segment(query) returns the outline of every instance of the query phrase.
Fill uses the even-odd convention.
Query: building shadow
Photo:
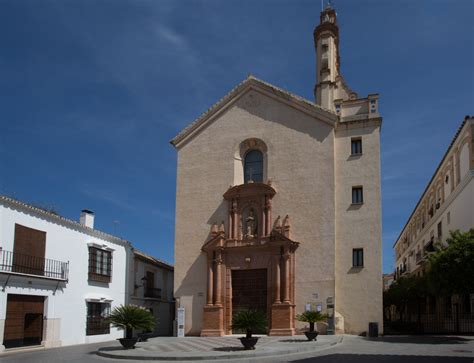
[[[368,340],[375,342],[393,343],[414,344],[432,344],[436,345],[441,344],[465,344],[474,341],[474,336],[472,339],[454,336],[429,336],[415,335],[413,336],[386,336],[375,338],[364,338]]]
[[[230,346],[228,347],[221,347],[213,348],[213,351],[229,352],[240,351],[244,351],[244,347],[243,346],[241,347]]]
[[[175,292],[175,298],[182,299],[181,305],[191,306],[191,312],[185,312],[186,315],[191,314],[192,318],[192,322],[186,319],[185,326],[185,332],[186,336],[199,336],[201,330],[203,318],[203,311],[206,301],[207,282],[206,278],[202,279],[196,277],[207,276],[207,257],[201,252],[189,267],[179,287]],[[192,326],[188,326],[190,322]]]
[[[348,274],[352,274],[361,272],[363,269],[363,267],[351,267],[347,272]]]
[[[285,339],[283,340],[279,340],[279,342],[290,343],[312,343],[306,339]]]
[[[90,354],[94,354],[98,351],[107,351],[105,352],[112,351],[120,351],[125,349],[121,346],[112,346],[110,347],[102,347],[97,350],[93,352],[88,353]]]
[[[342,363],[340,362],[349,363],[472,363],[472,358],[466,357],[438,356],[399,355],[387,355],[375,354],[371,355],[367,354],[332,354],[329,355],[298,360],[294,360],[291,362],[306,363]]]

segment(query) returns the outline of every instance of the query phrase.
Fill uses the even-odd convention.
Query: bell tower
[[[351,92],[343,82],[340,72],[339,39],[339,31],[336,12],[329,2],[320,14],[320,24],[314,29],[314,41],[317,61],[316,68],[316,84],[314,90],[316,104],[333,111],[335,110],[334,101],[338,99],[348,99]]]
[[[316,103],[327,109],[334,110],[334,94],[336,87],[336,80],[339,73],[339,29],[337,23],[337,16],[335,11],[329,3],[320,14],[320,24],[314,29],[314,41],[317,59],[316,70],[316,83],[314,91]]]

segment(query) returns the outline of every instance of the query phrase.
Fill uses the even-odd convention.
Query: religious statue
[[[246,219],[246,232],[245,237],[247,238],[251,238],[255,237],[255,233],[257,229],[257,222],[254,216],[254,212],[252,208],[251,210],[250,208],[248,217]]]

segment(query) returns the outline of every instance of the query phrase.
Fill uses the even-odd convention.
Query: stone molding
[[[294,335],[294,278],[295,252],[300,243],[290,239],[291,222],[288,215],[282,219],[279,215],[272,228],[271,205],[271,199],[277,193],[270,184],[260,183],[249,183],[230,188],[224,194],[224,198],[228,203],[229,225],[226,233],[224,223],[211,225],[211,238],[202,246],[202,251],[207,254],[207,299],[203,314],[203,328],[200,336],[219,336],[231,333],[232,307],[232,269],[267,269],[267,314],[271,335]],[[244,234],[241,219],[244,209],[250,207],[257,209],[260,223],[257,235],[250,236]]]

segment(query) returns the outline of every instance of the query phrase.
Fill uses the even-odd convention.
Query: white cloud
[[[176,47],[187,47],[187,43],[184,37],[175,32],[174,30],[162,24],[161,24],[156,27],[156,33],[158,37]]]
[[[116,193],[109,189],[103,189],[95,187],[88,185],[82,185],[79,190],[86,196],[102,200],[119,208],[130,211],[136,211],[136,206],[132,203],[122,198]]]

